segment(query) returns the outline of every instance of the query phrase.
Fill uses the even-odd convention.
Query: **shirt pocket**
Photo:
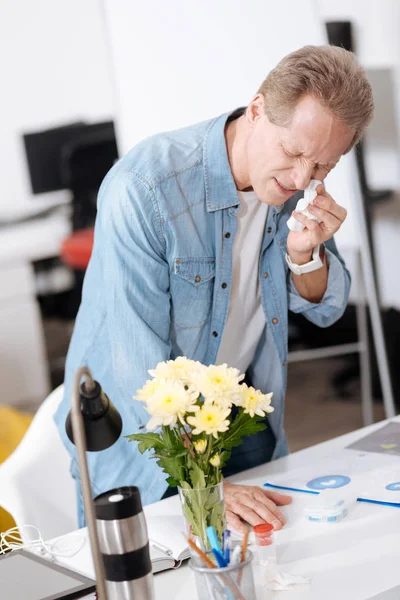
[[[189,258],[176,258],[174,261],[171,283],[172,313],[172,319],[176,328],[198,328],[203,326],[207,322],[211,315],[213,292],[215,277],[215,258],[209,257],[191,257]]]

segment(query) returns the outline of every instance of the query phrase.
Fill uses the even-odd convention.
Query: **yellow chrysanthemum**
[[[272,393],[264,394],[260,391],[255,389],[254,387],[250,387],[245,384],[241,384],[241,393],[240,404],[238,404],[244,408],[244,413],[248,414],[253,418],[255,414],[259,416],[264,417],[266,413],[270,413],[274,411],[274,409],[271,405]]]
[[[211,457],[209,461],[211,465],[217,468],[219,467],[221,463],[220,456],[219,454],[216,454]]]
[[[201,440],[194,441],[193,444],[195,451],[197,454],[201,455],[205,453],[207,446],[207,440]]]
[[[199,370],[203,365],[196,361],[191,360],[181,356],[176,358],[177,359],[158,363],[154,370],[149,370],[150,375],[157,378],[179,380],[190,385],[192,376],[192,374]]]
[[[225,364],[220,365],[211,365],[197,372],[193,377],[193,383],[205,399],[205,403],[213,402],[217,404],[222,408],[227,409],[231,407],[232,403],[236,403],[236,399],[240,392],[239,382],[245,377],[237,369],[229,367]]]
[[[224,409],[216,405],[210,404],[204,404],[194,416],[187,417],[187,423],[193,427],[192,434],[197,435],[204,433],[208,435],[212,435],[216,438],[218,438],[218,433],[227,431],[230,423],[227,417],[230,413],[230,409]]]
[[[183,424],[185,424],[184,418],[187,412],[191,413],[196,411],[200,408],[195,405],[197,398],[197,394],[185,389],[182,383],[175,381],[164,381],[154,392],[152,396],[147,399],[147,404],[146,409],[152,417],[147,424],[147,429],[150,430],[162,425],[167,426],[175,426],[178,420]]]

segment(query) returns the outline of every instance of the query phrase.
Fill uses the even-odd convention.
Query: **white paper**
[[[292,590],[296,585],[303,584],[307,584],[311,582],[311,578],[285,572],[280,570],[277,565],[272,564],[265,567],[264,578],[264,587],[270,590],[277,591]]]
[[[325,489],[340,490],[347,497],[358,497],[381,502],[399,503],[400,508],[400,460],[398,456],[374,454],[345,449],[333,457],[319,460],[291,472],[287,475],[282,473],[269,479],[269,483],[310,492],[317,492]]]
[[[304,197],[300,199],[297,203],[295,210],[310,219],[320,221],[317,217],[308,211],[309,204],[313,204],[314,199],[317,195],[316,189],[322,182],[318,180],[311,180],[309,186],[305,189],[304,193]],[[304,225],[297,220],[291,216],[287,222],[287,226],[291,231],[300,232],[304,229]]]

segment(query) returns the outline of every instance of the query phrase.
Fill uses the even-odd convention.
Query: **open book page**
[[[190,557],[188,545],[183,534],[185,530],[184,521],[182,517],[175,515],[169,516],[149,516],[146,518],[150,543],[151,557],[153,563],[153,557],[163,552],[165,556],[169,556],[176,561],[181,561]]]

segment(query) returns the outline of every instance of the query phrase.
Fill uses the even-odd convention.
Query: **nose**
[[[310,165],[303,165],[301,166],[297,165],[293,170],[291,174],[291,178],[295,185],[298,190],[303,190],[308,187],[313,175],[314,167],[311,163]]]

